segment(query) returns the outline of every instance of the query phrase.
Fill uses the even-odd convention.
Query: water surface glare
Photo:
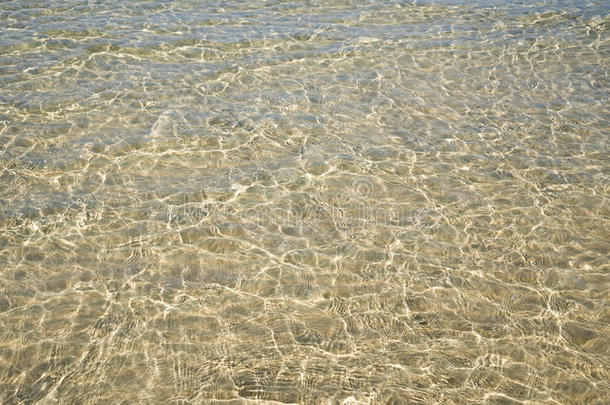
[[[0,402],[7,404],[203,403],[234,404],[610,404],[610,193],[610,113],[609,106],[610,4],[607,0],[463,1],[346,0],[78,1],[13,0],[0,2]]]

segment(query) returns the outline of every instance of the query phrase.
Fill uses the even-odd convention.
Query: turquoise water
[[[14,1],[0,2],[0,403],[429,404],[604,404],[610,402],[609,249],[610,243],[608,82],[610,5],[605,1],[248,1]]]

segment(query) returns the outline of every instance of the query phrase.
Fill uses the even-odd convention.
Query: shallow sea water
[[[421,404],[489,403],[610,404],[609,248],[610,244],[609,3],[605,1],[301,1],[13,1],[0,2],[0,402],[8,404],[26,403]]]

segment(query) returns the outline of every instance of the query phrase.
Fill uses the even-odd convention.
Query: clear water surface
[[[420,404],[606,404],[610,402],[609,249],[610,244],[609,3],[605,1],[405,1],[389,0],[59,1],[0,1],[0,401],[7,404],[27,403]]]

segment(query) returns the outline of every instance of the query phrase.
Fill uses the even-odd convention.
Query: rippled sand
[[[610,142],[608,88],[610,5],[605,1],[417,1],[373,0],[287,1],[15,1],[0,2],[0,402],[23,403],[424,404],[481,403],[610,404],[609,206]]]

